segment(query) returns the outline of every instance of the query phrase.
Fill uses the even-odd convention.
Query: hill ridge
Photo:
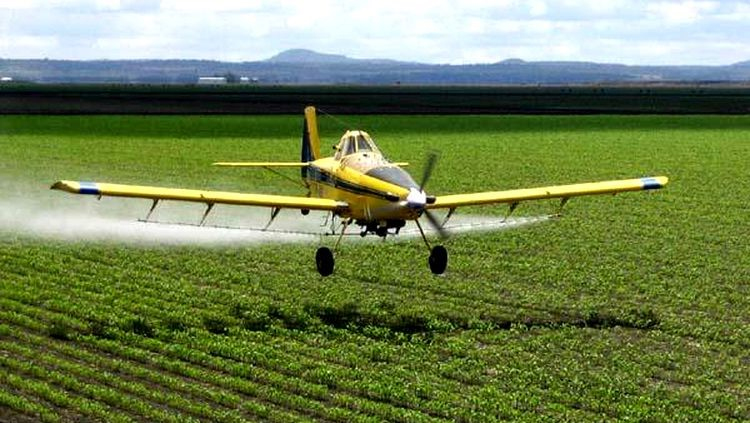
[[[574,84],[660,82],[750,82],[750,61],[740,62],[731,65],[713,66],[700,65],[682,66],[631,65],[582,61],[526,61],[517,57],[484,64],[431,64],[383,59],[367,59],[353,58],[340,54],[321,53],[313,50],[298,48],[283,51],[263,61],[227,62],[213,60],[181,59],[94,60],[90,61],[34,59],[0,59],[0,77],[9,77],[17,80],[46,83],[196,83],[200,76],[241,75],[263,84],[336,84],[387,85],[400,84],[423,85]]]

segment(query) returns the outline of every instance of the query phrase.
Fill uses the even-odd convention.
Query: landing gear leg
[[[315,255],[317,269],[320,275],[325,277],[330,275],[334,272],[335,260],[332,250],[327,247],[320,247],[316,252],[316,257]],[[343,220],[342,225],[341,234],[340,234],[334,247],[334,250],[337,250],[340,243],[351,221],[352,220]]]
[[[429,267],[433,274],[439,275],[444,273],[447,267],[448,257],[447,251],[444,246],[438,245],[431,247],[418,220],[415,221],[423,240],[430,251],[430,255],[428,259]]]
[[[342,223],[342,227],[341,232],[334,247],[334,250],[337,250],[341,241],[343,238],[348,227],[352,222],[352,221],[353,220],[349,219],[348,220],[344,220]]]

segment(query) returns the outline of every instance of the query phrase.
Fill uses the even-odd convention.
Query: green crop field
[[[47,189],[58,178],[258,192],[300,194],[299,188],[267,172],[216,168],[209,163],[220,160],[297,160],[302,116],[250,117],[0,116],[0,420],[18,421],[468,421],[750,421],[750,207],[750,116],[588,116],[338,117],[368,130],[391,160],[408,161],[417,179],[428,149],[443,153],[427,189],[436,195],[666,174],[672,180],[664,190],[570,200],[563,217],[508,230],[457,235],[444,242],[451,256],[447,273],[437,278],[428,271],[426,249],[418,238],[395,242],[344,240],[333,277],[319,277],[312,259],[319,240],[287,242],[193,242],[191,237],[159,242],[165,232],[143,231],[148,240],[114,232],[109,228],[144,217],[150,201],[74,196]],[[216,206],[214,223],[227,219],[262,227],[268,211]],[[203,207],[171,203],[157,208],[159,219],[198,221]],[[538,216],[556,212],[557,201],[519,206],[518,216]],[[322,116],[320,131],[330,145],[344,129],[338,120]],[[459,209],[459,214],[502,218],[507,206]],[[321,216],[309,216],[315,228]]]

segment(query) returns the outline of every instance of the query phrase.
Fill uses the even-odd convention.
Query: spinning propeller
[[[420,184],[420,191],[423,191],[427,181],[429,180],[436,165],[440,154],[433,150],[432,150],[427,153],[427,161],[423,170],[422,178]]]
[[[429,180],[438,161],[439,155],[440,154],[433,150],[427,153],[427,161],[424,168],[422,178],[420,184],[420,191],[424,193],[424,187]],[[448,235],[447,232],[440,223],[436,216],[429,210],[425,208],[423,211],[424,215],[432,227],[437,231],[441,238],[445,239]]]

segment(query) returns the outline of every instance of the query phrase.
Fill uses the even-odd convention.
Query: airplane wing
[[[209,204],[224,204],[271,207],[329,211],[341,211],[349,208],[347,203],[329,199],[292,196],[241,193],[144,186],[114,184],[108,183],[68,181],[62,180],[53,184],[50,188],[77,194],[151,199],[156,200],[170,200],[194,202]]]
[[[272,167],[304,167],[309,165],[309,162],[217,162],[212,164],[215,166],[228,167],[261,167],[265,168]]]
[[[564,185],[512,190],[438,196],[433,204],[428,204],[427,209],[446,208],[456,208],[462,206],[478,205],[500,203],[518,203],[524,201],[557,198],[568,198],[577,196],[611,194],[630,191],[649,190],[663,188],[668,182],[668,178],[664,176],[633,179]]]
[[[286,168],[303,167],[308,166],[311,162],[216,162],[211,164],[215,166],[226,167],[260,167],[264,168],[277,167]],[[403,167],[409,166],[409,162],[395,162],[391,164],[398,166]]]

